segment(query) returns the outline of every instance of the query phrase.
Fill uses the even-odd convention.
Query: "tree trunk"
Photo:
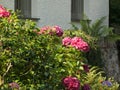
[[[113,77],[116,81],[120,82],[120,69],[118,56],[118,52],[117,47],[115,43],[116,42],[103,42],[102,45],[104,45],[101,49],[102,57],[103,61],[105,66],[104,65],[105,72],[108,77]]]

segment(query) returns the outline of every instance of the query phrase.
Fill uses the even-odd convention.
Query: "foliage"
[[[81,20],[80,23],[81,28],[80,28],[80,29],[75,25],[76,24],[72,24],[73,28],[78,30],[80,31],[80,30],[81,29],[83,32],[88,35],[92,37],[93,38],[93,42],[91,43],[93,43],[91,47],[92,47],[88,55],[88,59],[90,60],[88,60],[90,64],[99,66],[103,66],[103,63],[101,57],[101,53],[100,49],[103,45],[101,43],[109,41],[113,42],[114,41],[120,40],[120,36],[114,33],[113,28],[107,26],[103,24],[105,19],[107,18],[105,17],[100,17],[102,18],[95,20],[97,21],[92,22],[89,20],[87,16],[83,19],[85,20]],[[94,59],[96,62],[92,63],[94,62],[90,61]],[[95,47],[97,48],[94,48]]]
[[[91,36],[96,38],[97,41],[100,41],[101,39],[108,40],[116,40],[120,39],[120,37],[116,34],[113,32],[113,28],[107,26],[103,24],[105,19],[105,17],[101,17],[103,18],[98,19],[92,23],[91,23],[87,21],[88,19],[87,18],[84,20],[80,22],[81,28],[85,33]]]
[[[96,41],[100,41],[101,39],[114,41],[119,40],[120,40],[120,36],[116,34],[113,32],[113,28],[111,27],[109,27],[103,24],[106,17],[102,17],[99,19],[98,19],[95,21],[91,23],[91,21],[87,18],[89,17],[85,17],[83,21],[82,19],[80,22],[81,30],[83,30],[86,34],[95,38],[96,38]],[[79,30],[79,29],[76,25],[72,24],[73,28],[74,26],[75,31],[76,29]]]
[[[66,87],[62,84],[62,80],[66,77],[76,77],[80,82],[79,81],[80,85],[79,89],[85,90],[85,87],[88,87],[88,90],[106,90],[117,90],[118,86],[116,82],[109,80],[112,84],[110,87],[99,82],[101,79],[102,81],[106,80],[108,80],[101,76],[101,72],[97,72],[96,68],[92,68],[90,69],[89,65],[87,65],[86,53],[89,51],[85,52],[84,53],[84,48],[88,47],[88,45],[92,46],[92,40],[95,41],[90,36],[85,34],[84,32],[78,33],[76,31],[72,33],[71,31],[65,31],[63,36],[63,30],[58,26],[39,28],[36,27],[35,23],[30,20],[24,20],[18,19],[18,18],[17,14],[12,11],[10,11],[10,15],[6,17],[0,17],[0,70],[0,90],[9,90],[13,89],[20,90],[65,90]],[[66,46],[62,45],[62,40],[67,36],[71,36],[69,37],[73,38],[76,36],[81,38],[82,40],[82,46],[80,41],[80,44],[76,43],[77,45],[81,45],[79,50],[75,47],[70,45]],[[69,82],[68,83],[71,87],[67,90],[74,90],[75,86],[73,85],[74,81],[73,79],[73,83]]]
[[[110,77],[107,81],[113,84],[110,85],[106,84],[105,83],[105,87],[102,87],[104,81],[106,81],[106,77],[102,77],[102,73],[104,72],[100,71],[97,67],[93,67],[89,70],[91,71],[87,74],[88,75],[84,77],[86,78],[85,81],[86,83],[90,83],[92,87],[92,90],[117,90],[118,86],[118,84],[117,83],[113,83],[113,79],[111,78]],[[101,82],[102,84],[102,85],[99,83],[97,82]],[[113,87],[111,87],[112,85]],[[114,86],[114,85],[115,85],[116,86]],[[109,87],[109,88],[108,89],[108,87]]]

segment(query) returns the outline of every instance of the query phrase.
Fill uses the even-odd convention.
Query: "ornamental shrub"
[[[72,34],[69,30],[63,32],[62,28],[58,26],[47,26],[39,28],[35,26],[37,25],[32,21],[30,20],[24,20],[18,19],[18,15],[14,12],[13,11],[9,11],[10,15],[5,17],[4,14],[0,19],[0,90],[9,90],[13,89],[20,90],[117,90],[118,86],[119,86],[117,82],[116,82],[112,79],[108,79],[102,76],[102,72],[99,72],[97,68],[91,67],[91,66],[87,64],[86,53],[88,53],[93,43],[91,42],[95,39],[90,36],[86,35],[84,32],[80,31],[72,31]],[[107,80],[113,84],[110,86],[107,84],[102,83]],[[5,10],[8,12],[6,9]]]

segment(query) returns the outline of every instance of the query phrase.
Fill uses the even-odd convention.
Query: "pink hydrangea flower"
[[[78,37],[73,37],[75,38],[72,38],[71,42],[71,46],[75,47],[75,48],[84,52],[88,52],[89,50],[89,46],[85,41],[84,42],[82,38]]]
[[[54,26],[54,27],[56,30],[56,35],[60,37],[61,36],[63,35],[63,31],[61,27],[59,26]]]
[[[75,44],[75,48],[84,52],[88,52],[89,51],[89,47],[87,43],[83,41],[79,42],[77,42],[76,46]]]
[[[79,80],[75,77],[67,76],[69,77],[64,78],[62,81],[63,84],[67,90],[79,90],[80,88],[80,84]]]
[[[57,26],[49,27],[51,26],[45,26],[41,28],[40,31],[36,34],[46,34],[55,35],[59,36],[59,37],[63,35],[63,29],[62,31],[61,27]]]
[[[10,16],[10,12],[8,12],[5,8],[0,5],[0,17],[9,17]]]
[[[11,82],[13,83],[9,83],[9,85],[12,89],[16,89],[19,90],[19,85],[15,82]]]
[[[67,46],[71,44],[71,38],[70,37],[66,37],[62,40],[62,44],[65,46]]]
[[[70,46],[74,47],[79,50],[84,52],[88,52],[89,50],[90,49],[88,44],[86,43],[88,42],[83,41],[83,39],[79,37],[75,37],[71,39],[70,37],[66,37],[62,40],[62,44],[65,46],[72,45]]]
[[[78,43],[79,42],[83,41],[82,38],[78,37],[73,37],[71,40],[71,44],[73,47],[77,47],[76,46]]]
[[[51,29],[51,27],[49,26],[45,26],[43,27],[42,27],[38,33],[39,34],[48,34],[48,33]]]

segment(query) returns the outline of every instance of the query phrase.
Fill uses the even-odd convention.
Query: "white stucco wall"
[[[64,28],[68,28],[72,25],[68,24],[71,22],[71,0],[35,0],[37,1],[33,0],[32,1],[32,8],[33,6],[32,11],[33,11],[32,16],[35,17],[41,18],[40,19],[38,24],[39,26],[50,25],[58,25],[63,27]]]
[[[58,25],[62,27],[64,29],[68,29],[72,26],[70,25],[71,21],[71,0],[32,0],[32,17],[35,18],[39,18],[41,19],[37,21],[38,26],[43,27],[41,26],[50,25]],[[101,17],[106,16],[107,16],[107,19],[105,20],[105,24],[108,25],[109,7],[109,0],[84,0],[84,14],[86,14],[89,18],[90,19],[93,21]],[[14,11],[14,0],[0,0],[0,4],[1,4],[6,7],[10,9],[13,9]]]
[[[104,16],[106,16],[105,24],[108,25],[109,19],[108,21],[109,15],[109,0],[84,0],[84,13],[93,21]]]
[[[0,0],[0,5],[2,5],[7,8],[10,9],[14,10],[14,0]]]

